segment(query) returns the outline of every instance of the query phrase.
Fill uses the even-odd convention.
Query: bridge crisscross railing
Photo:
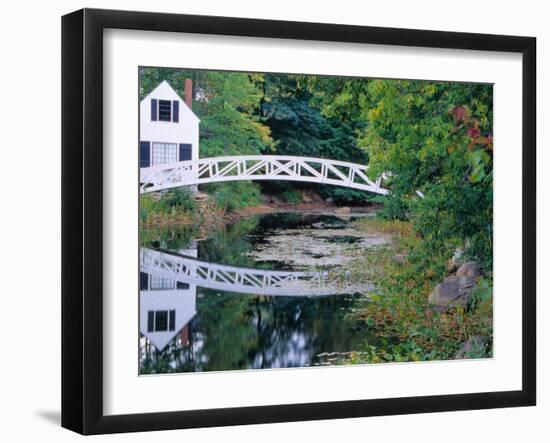
[[[159,165],[140,169],[140,192],[145,193],[198,184],[240,180],[279,180],[309,182],[342,186],[384,195],[389,191],[381,187],[383,176],[374,181],[367,176],[367,166],[342,161],[305,157],[257,155],[253,156],[215,157]]]
[[[349,284],[338,275],[333,275],[327,271],[318,271],[308,272],[265,270],[224,265],[205,262],[194,258],[147,248],[140,248],[140,271],[178,281],[195,284],[204,287],[232,292],[277,296],[319,296],[333,294],[343,294],[357,292],[365,292],[373,289],[372,284]]]

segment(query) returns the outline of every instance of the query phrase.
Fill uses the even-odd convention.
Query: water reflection
[[[161,250],[162,244],[151,244],[158,248],[141,247],[140,255],[140,373],[151,373],[205,371],[255,368],[301,367],[323,363],[321,354],[351,351],[365,340],[365,330],[358,330],[358,325],[347,320],[346,315],[372,286],[368,282],[351,285],[340,272],[333,270],[285,271],[224,264],[203,260],[219,248],[203,247],[200,260],[198,243],[192,240],[177,249]],[[240,232],[238,239],[248,238],[244,243],[227,239],[227,232],[222,242],[227,252],[239,247],[239,255],[216,256],[232,263],[231,257],[247,257],[246,251],[254,249],[250,242],[264,242],[267,231],[259,224],[232,227]],[[289,226],[279,220],[279,226]],[[267,226],[274,222],[269,217]],[[250,259],[246,259],[244,264],[250,264]]]
[[[275,296],[320,296],[336,294],[346,294],[371,290],[372,286],[367,282],[359,284],[351,284],[346,275],[340,272],[323,270],[315,271],[287,271],[258,269],[225,265],[200,261],[193,257],[145,248],[140,249],[140,261],[142,274],[151,274],[154,279],[170,281],[173,286],[178,282],[188,285],[195,284],[208,288],[240,293]]]
[[[165,272],[150,273],[144,265],[144,254],[141,254],[140,261],[141,265],[140,274],[140,317],[139,321],[141,334],[146,337],[154,346],[158,350],[162,351],[177,334],[182,334],[182,338],[185,342],[188,335],[188,324],[196,313],[196,285],[184,279],[177,279]],[[197,253],[196,242],[191,247],[180,251],[182,254],[186,254],[190,257],[196,257]]]

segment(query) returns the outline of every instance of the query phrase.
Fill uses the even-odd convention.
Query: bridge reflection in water
[[[374,289],[372,283],[350,284],[344,275],[327,271],[314,271],[310,272],[267,270],[223,265],[197,260],[197,248],[182,250],[176,253],[142,247],[140,251],[140,331],[160,352],[179,334],[184,345],[189,340],[189,323],[197,313],[196,308],[197,286],[234,293],[270,296],[297,297],[324,297],[330,295],[364,293]]]

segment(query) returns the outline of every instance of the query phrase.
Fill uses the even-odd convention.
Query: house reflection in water
[[[196,285],[140,271],[140,317],[139,321],[141,334],[149,340],[158,351],[162,351],[179,333],[181,344],[185,346],[189,344],[189,323],[196,314]],[[197,257],[197,249],[195,245],[189,249],[177,251],[182,255]]]

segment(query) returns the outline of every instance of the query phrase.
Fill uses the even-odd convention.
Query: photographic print
[[[139,79],[139,199],[139,329],[139,375],[156,374],[490,358],[493,354],[493,84],[183,69],[163,67],[139,67]]]

